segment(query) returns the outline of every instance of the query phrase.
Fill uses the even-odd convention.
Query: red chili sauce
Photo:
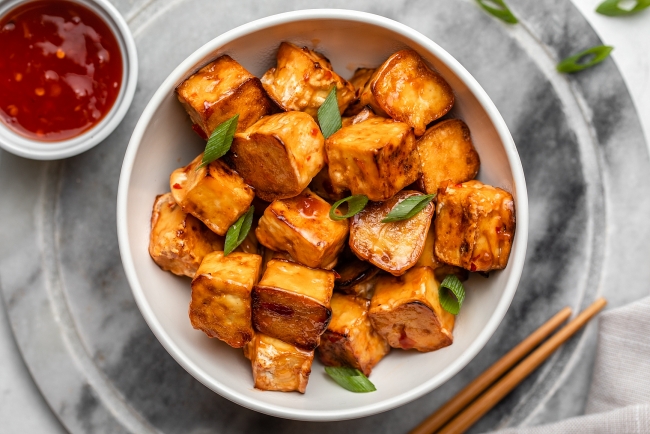
[[[0,119],[12,129],[27,137],[45,141],[59,141],[75,137],[97,124],[110,111],[118,96],[123,78],[123,66],[120,48],[115,36],[107,24],[91,10],[76,3],[60,0],[39,0],[25,3],[9,11],[0,21]]]

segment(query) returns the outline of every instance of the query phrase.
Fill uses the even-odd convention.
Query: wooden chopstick
[[[553,353],[557,349],[608,304],[604,298],[599,298],[565,326],[516,366],[482,395],[460,413],[446,425],[437,432],[441,434],[454,434],[463,433],[494,406]]]
[[[429,434],[439,429],[472,401],[513,366],[529,353],[565,321],[569,318],[572,312],[569,307],[565,307],[510,351],[474,380],[444,405],[414,429],[410,434]]]

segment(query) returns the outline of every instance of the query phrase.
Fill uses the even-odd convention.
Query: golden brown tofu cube
[[[362,194],[374,201],[382,201],[390,198],[401,189],[415,181],[419,175],[419,159],[414,135],[411,128],[404,123],[374,116],[340,129],[326,140],[326,147],[329,166],[329,173],[334,190],[349,189],[353,195]]]
[[[295,261],[313,268],[320,268],[331,269],[336,265],[337,257],[344,246],[348,233],[348,220],[334,221],[329,218],[330,204],[306,188],[301,194],[292,198],[273,201],[265,211],[256,230],[256,235],[260,243],[266,247],[276,251],[285,251],[290,254]]]
[[[176,90],[178,98],[185,108],[195,125],[199,127],[205,137],[209,137],[217,126],[235,115],[239,113],[237,131],[243,131],[262,117],[272,113],[273,104],[266,94],[259,79],[255,77],[228,55],[223,55],[202,68],[179,85]]]
[[[354,116],[366,107],[366,102],[361,101],[360,97],[364,89],[376,70],[377,69],[365,68],[358,68],[355,72],[353,76],[349,81],[353,86],[355,90],[355,100],[349,105],[344,114],[347,116]]]
[[[385,276],[380,277],[370,305],[369,316],[376,331],[386,339],[391,347],[406,349],[415,349],[422,352],[433,351],[451,345],[453,341],[452,333],[455,320],[455,316],[444,310],[440,304],[438,292],[439,284],[435,279],[433,271],[428,267],[414,267],[401,277]]]
[[[375,332],[368,316],[370,300],[349,295],[335,293],[332,297],[331,303],[332,313],[332,319],[321,339],[317,352],[322,363],[327,366],[347,366],[358,369],[363,372],[366,376],[370,375],[372,368],[390,351],[390,347],[384,338]]]
[[[242,348],[253,336],[251,313],[251,292],[253,287],[258,280],[262,259],[259,255],[240,252],[233,252],[226,256],[220,250],[207,255],[201,264],[191,284],[192,291],[189,312],[190,321],[194,328],[202,331],[210,337],[215,337],[236,348]]]
[[[284,392],[297,391],[304,394],[307,386],[314,355],[314,351],[306,351],[280,340],[257,332],[252,340],[244,347],[244,355],[251,361],[255,388],[262,390],[280,391]]]
[[[487,271],[506,268],[515,231],[515,204],[511,194],[501,189],[486,185],[478,181],[470,181],[465,183],[441,187],[438,192],[437,215],[435,222],[435,253],[438,259],[448,264],[464,268],[470,271]]]
[[[364,209],[353,217],[350,229],[349,245],[353,252],[359,257],[396,276],[402,275],[417,262],[422,253],[435,208],[434,204],[430,202],[426,207],[410,219],[388,223],[381,223],[393,207],[410,196],[422,195],[418,192],[409,190],[403,190],[387,201],[379,203],[369,203]]]
[[[334,272],[324,270],[309,268],[299,264],[281,260],[271,260],[267,265],[265,273],[259,283],[254,287],[252,297],[253,323],[256,331],[263,333],[307,350],[312,350],[318,346],[321,334],[325,331],[331,316],[330,304],[334,283]]]
[[[235,135],[231,149],[230,160],[240,175],[254,188],[257,195],[262,199],[269,202],[278,199],[294,197],[304,190],[323,167],[325,163],[324,138],[318,126],[311,116],[301,112],[293,111],[264,117],[245,131]]]
[[[416,136],[421,136],[425,132],[427,124],[445,115],[452,107],[454,103],[454,94],[448,83],[435,71],[428,66],[418,53],[410,49],[406,49],[397,52],[390,56],[375,72],[360,95],[361,102],[371,106],[377,114],[385,113],[393,119],[404,122],[413,127]]]
[[[435,194],[444,181],[450,181],[454,184],[465,182],[474,179],[478,173],[480,166],[479,156],[474,147],[471,138],[469,129],[463,121],[456,119],[451,119],[439,123],[428,129],[423,136],[418,139],[417,144],[421,165],[421,175],[419,181],[419,188],[429,194]]]
[[[343,257],[340,255],[336,270],[338,274],[335,283],[335,289],[344,293],[357,296],[368,299],[372,297],[376,283],[378,274],[380,270],[370,263],[360,260],[354,254],[349,257]]]
[[[348,196],[350,194],[343,189],[339,189],[335,190],[330,179],[328,166],[326,164],[318,174],[314,177],[308,187],[315,193],[326,200],[335,202]]]
[[[432,224],[427,234],[423,251],[420,257],[414,267],[423,266],[429,266],[434,272],[435,277],[437,281],[441,282],[447,275],[452,274],[456,275],[461,281],[467,280],[469,276],[469,272],[465,269],[440,262],[436,257],[434,252],[435,238],[435,224]]]
[[[306,47],[301,48],[291,43],[282,42],[277,53],[277,65],[266,72],[261,79],[262,84],[270,97],[285,111],[302,111],[316,118],[318,109],[323,103],[334,85],[337,89],[337,100],[341,114],[355,97],[355,91],[353,86],[334,72],[329,60],[321,54]]]
[[[184,212],[192,214],[208,226],[211,230],[220,235],[225,235],[229,227],[239,219],[249,208],[255,195],[254,191],[243,180],[236,172],[231,169],[221,160],[216,160],[204,167],[197,169],[201,164],[202,154],[185,167],[177,169],[170,175],[170,183],[172,194],[176,202],[180,205]]]
[[[216,250],[222,250],[224,245],[224,238],[219,236],[210,230],[200,221],[191,215],[185,213],[175,202],[170,192],[156,197],[152,211],[149,250],[150,255],[156,264],[164,270],[169,271],[177,275],[194,276],[205,255]]]

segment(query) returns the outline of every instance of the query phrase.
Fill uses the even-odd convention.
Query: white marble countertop
[[[615,47],[612,55],[620,70],[627,84],[643,127],[646,138],[650,138],[650,10],[633,17],[613,18],[598,15],[593,11],[601,0],[572,0],[594,28],[604,42]],[[49,408],[32,379],[18,351],[3,306],[0,309],[0,425],[4,433],[56,433],[65,431]]]

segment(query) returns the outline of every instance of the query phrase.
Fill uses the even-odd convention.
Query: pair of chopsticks
[[[462,390],[454,397],[414,429],[410,434],[453,433],[462,433],[469,428],[511,391],[602,309],[607,303],[604,298],[599,298],[529,355],[530,352],[571,316],[571,309],[567,306],[559,312],[494,364]],[[514,365],[522,359],[521,363]]]

